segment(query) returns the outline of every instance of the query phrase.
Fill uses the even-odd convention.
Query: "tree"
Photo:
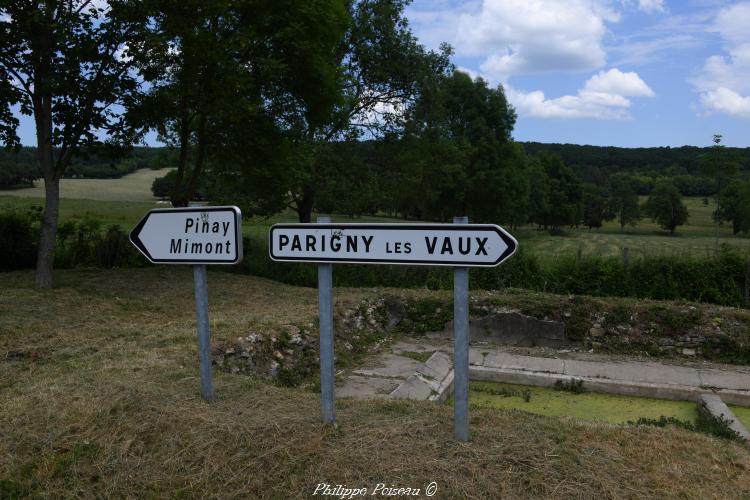
[[[429,218],[445,220],[452,216],[468,215],[474,221],[525,221],[529,188],[528,181],[524,174],[524,159],[523,150],[511,142],[511,134],[516,118],[515,111],[507,101],[502,86],[492,88],[481,78],[472,80],[470,76],[458,70],[437,80],[434,86],[428,87],[407,113],[406,137],[411,151],[411,161],[403,163],[406,168],[419,168],[422,172],[422,184],[419,194],[430,204],[424,208]],[[521,210],[525,213],[511,212],[515,202]]]
[[[675,229],[686,222],[688,218],[688,211],[682,200],[682,195],[676,187],[671,179],[662,177],[657,180],[645,205],[645,210],[648,215],[664,229],[669,230],[670,234],[674,234]]]
[[[716,210],[715,217],[718,222],[724,221],[731,222],[734,235],[750,230],[750,180],[735,179],[727,185],[722,193],[722,206]]]
[[[700,160],[703,173],[714,180],[715,184],[715,198],[717,206],[714,214],[714,218],[717,223],[716,230],[717,246],[718,244],[718,226],[721,221],[718,214],[722,212],[722,193],[726,185],[729,181],[737,172],[739,167],[737,158],[726,150],[725,146],[721,144],[723,136],[719,134],[713,134],[713,141],[714,145],[710,151],[701,155]]]
[[[543,170],[543,174],[546,178],[546,210],[537,216],[536,222],[553,231],[558,231],[564,226],[574,226],[579,224],[583,216],[582,191],[582,182],[566,164],[556,155],[544,152],[537,155],[538,162]]]
[[[287,2],[240,0],[220,0],[209,2],[198,0],[171,1],[147,0],[143,8],[151,21],[148,36],[139,42],[138,67],[149,87],[131,110],[130,121],[142,130],[155,129],[166,143],[177,150],[175,186],[172,196],[173,206],[184,206],[193,198],[201,178],[207,170],[220,182],[215,194],[220,198],[236,192],[249,212],[278,210],[287,191],[284,171],[290,167],[291,159],[281,128],[295,110],[304,109],[302,119],[309,123],[319,123],[329,116],[333,104],[338,98],[338,69],[332,61],[333,50],[340,41],[348,21],[343,0],[296,0]]]
[[[586,182],[583,186],[583,224],[590,229],[595,228],[597,229],[601,227],[604,221],[612,220],[615,216],[610,209],[608,199],[608,194],[605,188]]]
[[[638,196],[629,177],[625,175],[617,175],[612,177],[612,185],[609,205],[619,223],[622,233],[626,225],[630,225],[635,226],[641,218]]]
[[[112,138],[120,135],[122,122],[115,105],[124,103],[136,88],[137,82],[132,72],[127,41],[133,38],[141,25],[125,16],[126,1],[113,0],[103,3],[90,0],[41,1],[20,0],[1,3],[0,8],[0,126],[0,136],[7,148],[16,146],[18,120],[12,115],[11,106],[19,105],[22,114],[33,116],[36,128],[38,161],[45,181],[45,204],[37,256],[36,287],[51,288],[59,210],[59,182],[77,151],[99,142],[98,130],[109,131]]]
[[[403,12],[410,0],[354,0],[346,2],[351,21],[331,60],[337,65],[341,77],[339,91],[342,98],[336,101],[332,113],[323,120],[309,120],[305,103],[300,101],[296,110],[285,116],[284,127],[293,145],[295,161],[290,162],[287,173],[291,183],[289,207],[296,211],[300,222],[309,222],[321,187],[328,177],[336,175],[336,171],[328,161],[330,150],[325,144],[359,139],[364,136],[378,138],[403,127],[404,111],[419,96],[426,85],[449,68],[449,47],[443,46],[440,52],[427,51],[411,33]]]

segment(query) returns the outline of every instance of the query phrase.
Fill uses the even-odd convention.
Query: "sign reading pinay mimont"
[[[170,209],[154,209],[148,212],[130,234],[130,240],[143,254],[152,263],[177,264],[237,264],[242,258],[241,211],[235,206],[212,206],[208,207],[174,208]]]
[[[272,259],[278,261],[300,261],[311,262],[428,265],[479,267],[495,267],[511,256],[517,248],[517,241],[498,225],[482,224],[333,224],[278,224],[270,227],[269,252]]]

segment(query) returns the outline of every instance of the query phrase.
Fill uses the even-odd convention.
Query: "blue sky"
[[[463,70],[486,79],[493,85],[503,85],[519,116],[514,132],[515,140],[637,147],[652,146],[710,145],[713,133],[723,134],[723,144],[750,148],[750,1],[703,0],[415,0],[405,11],[415,35],[428,47],[435,48],[446,41],[455,49],[454,63]],[[36,145],[33,119],[23,116],[19,134],[24,145]],[[149,135],[147,143],[157,144],[154,133]]]
[[[626,147],[653,146],[710,145],[714,133],[722,134],[725,145],[749,147],[750,139],[750,1],[694,0],[415,0],[406,10],[412,29],[422,43],[436,49],[443,40],[451,44],[455,50],[454,62],[458,67],[495,85],[502,84],[519,115],[514,134],[515,140],[622,146]]]

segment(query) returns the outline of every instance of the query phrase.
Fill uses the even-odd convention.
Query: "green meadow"
[[[716,226],[711,217],[716,205],[712,198],[706,204],[703,198],[684,198],[689,211],[689,223],[679,228],[673,237],[646,217],[635,226],[626,226],[623,232],[615,221],[607,222],[601,229],[566,228],[562,235],[552,236],[546,231],[529,226],[525,226],[512,231],[521,244],[524,250],[543,258],[579,254],[586,256],[621,256],[625,248],[631,257],[652,255],[705,256],[713,254],[724,243],[750,255],[750,237],[733,236],[729,225]],[[82,219],[91,216],[106,225],[117,224],[128,231],[151,208],[171,206],[167,203],[151,196],[150,188],[154,178],[164,175],[166,170],[143,169],[118,179],[64,179],[61,184],[61,221]],[[43,205],[43,182],[38,182],[34,188],[0,192],[0,210],[16,209],[21,210]],[[290,210],[270,217],[254,217],[245,223],[244,231],[247,236],[262,237],[273,223],[297,222],[296,214]],[[400,219],[366,216],[354,218],[332,214],[332,220],[340,222],[400,222]]]

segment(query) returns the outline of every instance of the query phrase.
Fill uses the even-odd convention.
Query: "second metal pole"
[[[457,440],[465,442],[469,441],[468,396],[469,372],[469,313],[468,304],[469,271],[467,267],[454,267],[454,326],[453,330],[454,340],[454,435]],[[468,217],[454,217],[453,224],[468,224]]]
[[[318,264],[318,283],[320,330],[320,370],[321,392],[321,415],[323,423],[330,424],[335,423],[334,362],[333,331],[332,265],[331,263]],[[330,218],[321,216],[317,218],[317,223],[331,223]]]

